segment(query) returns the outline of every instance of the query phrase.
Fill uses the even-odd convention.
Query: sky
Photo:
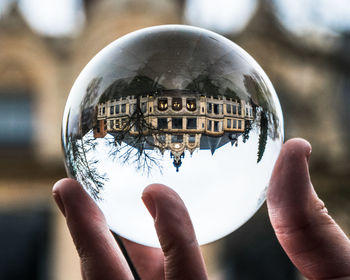
[[[317,6],[315,0],[273,0],[277,9],[278,13],[277,13],[280,20],[287,29],[299,35],[311,33],[328,34],[334,34],[338,32],[349,31],[350,29],[350,0],[317,0]]]
[[[275,141],[268,138],[263,158],[257,164],[257,156],[259,133],[258,128],[253,128],[246,143],[239,138],[237,147],[228,143],[217,149],[213,155],[209,150],[198,149],[194,151],[192,156],[186,150],[179,172],[177,172],[170,157],[170,152],[166,150],[163,156],[156,150],[148,150],[147,154],[158,159],[157,165],[152,168],[150,177],[136,169],[137,164],[130,160],[125,164],[118,155],[114,158],[109,156],[111,151],[115,151],[115,146],[111,146],[114,137],[108,135],[104,138],[97,139],[95,149],[89,151],[86,155],[89,161],[97,162],[92,166],[101,174],[107,174],[103,189],[100,193],[102,200],[97,202],[104,214],[111,229],[130,240],[149,246],[159,247],[158,239],[153,226],[153,221],[141,200],[141,196],[145,186],[154,183],[160,183],[172,187],[182,198],[191,216],[199,243],[204,244],[218,239],[232,232],[250,218],[261,205],[272,170],[275,161],[281,148],[282,138]],[[84,136],[85,140],[92,137],[92,132]],[[129,223],[133,220],[137,220],[137,223]],[[159,166],[163,167],[160,173]]]
[[[80,30],[84,22],[84,17],[81,0],[18,0],[20,10],[31,27],[38,32],[48,36],[58,37],[61,36],[72,36]],[[5,12],[11,2],[16,2],[13,0],[0,0],[0,15]]]
[[[257,8],[257,0],[214,0],[216,1],[208,0],[188,0],[185,9],[185,16],[189,24],[190,24],[202,27],[221,33],[237,33],[244,29],[244,28]]]
[[[350,7],[349,0],[318,0],[316,6],[314,0],[273,0],[280,21],[288,30],[299,35],[305,35],[316,32],[319,34],[335,34],[343,31],[350,30]],[[259,0],[187,0],[185,7],[185,17],[188,24],[199,26],[224,34],[233,34],[242,31],[253,15],[256,10]],[[50,36],[72,36],[80,30],[84,23],[84,16],[82,6],[82,0],[17,0],[19,2],[21,11],[32,28],[41,33]],[[0,16],[5,12],[8,4],[16,0],[0,0]]]

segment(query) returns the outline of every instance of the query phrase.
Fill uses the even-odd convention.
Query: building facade
[[[117,141],[121,138],[125,142],[137,147],[139,143],[134,143],[130,138],[139,136],[141,134],[151,139],[144,145],[142,149],[152,149],[157,148],[163,154],[168,149],[174,160],[174,165],[178,168],[181,164],[181,160],[186,149],[191,154],[197,149],[210,149],[212,153],[218,148],[229,142],[236,143],[239,135],[245,131],[245,121],[252,121],[254,117],[252,105],[244,100],[235,100],[224,96],[216,97],[197,94],[183,94],[179,91],[170,91],[160,96],[150,95],[138,97],[132,96],[121,97],[98,104],[96,108],[97,116],[94,132],[94,138],[102,138],[109,134],[115,136]],[[220,137],[220,143],[217,142]]]

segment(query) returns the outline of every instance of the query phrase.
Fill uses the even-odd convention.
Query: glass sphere
[[[82,71],[74,84],[69,96],[64,113],[62,131],[62,141],[68,175],[79,181],[102,210],[112,231],[132,241],[149,246],[159,246],[152,218],[141,200],[142,190],[151,183],[162,183],[172,188],[180,195],[188,209],[200,244],[204,244],[218,239],[230,233],[242,225],[257,211],[264,201],[269,180],[283,141],[283,117],[278,98],[269,79],[252,57],[231,41],[215,33],[199,28],[181,25],[167,25],[147,28],[128,34],[113,42],[97,54]]]

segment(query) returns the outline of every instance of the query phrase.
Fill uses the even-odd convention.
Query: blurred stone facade
[[[178,2],[149,0],[143,1],[86,1],[87,24],[76,38],[48,38],[37,34],[29,27],[15,5],[0,21],[0,102],[6,102],[19,92],[18,99],[33,100],[30,104],[31,109],[27,116],[33,120],[32,142],[24,147],[4,145],[0,147],[0,227],[5,228],[0,245],[0,258],[4,265],[0,267],[0,278],[11,275],[11,279],[80,279],[80,266],[64,221],[51,200],[51,188],[56,180],[66,176],[63,164],[63,155],[61,151],[60,136],[61,121],[66,100],[72,85],[81,70],[98,51],[117,38],[132,31],[149,26],[182,22]],[[35,230],[31,231],[37,238],[21,235],[16,232],[24,231],[23,227],[41,229],[46,232],[47,244],[46,252],[31,256],[37,246],[38,238],[45,242],[44,238],[35,234]],[[38,213],[44,212],[40,217],[51,225],[43,223],[24,223],[28,218],[22,213]],[[18,250],[17,257],[10,258],[5,253],[24,242],[29,244]],[[12,221],[18,223],[12,229],[9,225]],[[41,264],[40,259],[48,259],[46,265]],[[22,268],[23,274],[16,273]]]
[[[336,39],[325,38],[317,40],[313,38],[302,38],[289,33],[279,24],[273,7],[269,1],[262,1],[259,9],[242,34],[230,37],[255,58],[270,78],[279,97],[284,115],[286,140],[293,137],[301,137],[306,139],[312,144],[313,148],[310,162],[311,178],[318,194],[326,203],[331,214],[341,224],[348,234],[350,233],[350,206],[350,150],[349,146],[350,134],[349,128],[350,124],[349,106],[350,102],[350,58],[348,47],[350,40],[348,34],[342,34]]]
[[[45,213],[50,225],[47,235],[50,253],[46,253],[49,260],[48,269],[49,279],[78,279],[79,266],[63,221],[51,201],[51,187],[56,180],[65,176],[60,143],[60,131],[62,114],[69,91],[76,77],[89,60],[101,49],[115,39],[129,32],[148,26],[183,22],[182,13],[182,1],[166,1],[146,0],[140,1],[107,0],[103,1],[86,1],[87,23],[78,37],[54,39],[41,36],[31,30],[15,7],[0,20],[0,101],[12,94],[28,95],[32,101],[30,115],[33,120],[32,142],[24,148],[17,146],[12,147],[0,146],[0,228],[5,220],[4,215],[40,211]],[[322,199],[326,202],[329,211],[348,233],[350,232],[350,191],[349,134],[350,118],[348,109],[350,102],[350,57],[346,51],[346,36],[332,46],[302,40],[289,34],[278,23],[268,2],[264,1],[247,27],[241,34],[228,36],[252,55],[263,68],[272,81],[280,98],[281,104],[284,112],[286,139],[293,137],[304,137],[313,144],[313,154],[311,160],[311,169],[313,182]],[[213,279],[223,279],[214,275],[218,265],[215,260],[209,259],[209,266],[213,272]],[[210,256],[216,250],[212,245],[204,247]],[[260,215],[266,217],[266,212],[264,208]]]

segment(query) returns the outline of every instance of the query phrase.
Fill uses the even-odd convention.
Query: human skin
[[[304,276],[310,279],[334,279],[341,280],[350,279],[350,241],[340,228],[328,213],[323,203],[318,197],[311,183],[308,167],[308,162],[311,152],[311,145],[303,139],[293,139],[286,142],[283,146],[273,171],[267,195],[267,203],[270,220],[279,242],[291,260]],[[147,247],[122,239],[129,255],[141,279],[150,280],[162,279],[173,280],[199,280],[208,278],[203,258],[186,208],[182,200],[172,189],[160,184],[152,184],[145,189],[142,196],[143,201],[153,218],[160,243],[161,249]],[[82,278],[86,280],[133,279],[132,274],[124,257],[109,229],[102,213],[92,199],[74,179],[62,179],[56,183],[53,189],[53,196],[59,208],[66,218],[67,224],[81,260]]]

